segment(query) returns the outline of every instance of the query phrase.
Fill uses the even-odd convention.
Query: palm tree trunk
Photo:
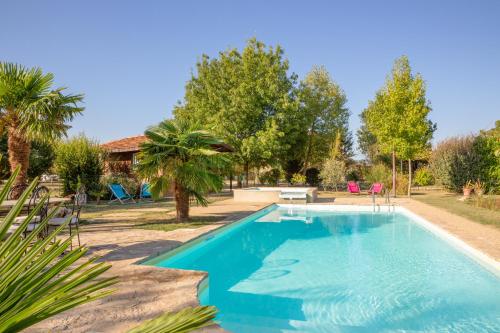
[[[178,222],[182,222],[186,221],[189,217],[189,194],[187,190],[180,184],[176,180],[174,186],[176,206],[176,219]]]
[[[27,183],[27,172],[29,165],[29,159],[31,148],[31,141],[25,138],[19,130],[13,127],[8,127],[8,150],[10,169],[12,173],[20,165],[20,171],[18,176],[14,184],[16,185],[23,184]],[[17,199],[22,193],[22,189],[20,189],[19,193],[13,193],[13,197]]]

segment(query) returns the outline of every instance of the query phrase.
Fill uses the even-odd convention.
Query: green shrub
[[[282,170],[278,168],[274,168],[264,172],[260,174],[259,179],[262,184],[272,185],[274,186],[278,185],[278,184],[280,180],[283,176],[284,174]]]
[[[383,164],[375,164],[367,169],[365,173],[365,180],[371,183],[374,183],[379,182],[384,184],[384,187],[391,186],[392,182],[392,175],[391,171],[388,167]]]
[[[362,179],[362,175],[360,170],[356,168],[349,168],[347,171],[346,175],[345,177],[346,181],[353,181],[357,182],[361,180]]]
[[[56,156],[54,163],[55,169],[63,183],[63,195],[73,193],[77,190],[79,183],[84,186],[87,192],[93,192],[98,185],[103,172],[103,153],[99,144],[95,141],[88,138],[83,135],[79,135],[66,141],[58,143],[55,148]]]
[[[305,184],[306,180],[306,176],[302,174],[298,173],[296,173],[292,175],[291,181],[292,185],[301,185]]]
[[[118,183],[116,184],[121,184],[130,195],[137,195],[139,191],[140,183],[137,179],[126,174],[122,173],[117,173],[113,174],[110,174],[103,177],[102,178],[101,182],[107,190],[105,193],[105,197],[111,195],[108,185]]]
[[[404,195],[408,194],[408,187],[409,179],[407,175],[403,175],[399,173],[398,172],[396,179],[396,193],[399,195]],[[386,190],[392,186],[392,181],[384,184],[388,184],[386,188]]]
[[[53,145],[49,143],[35,140],[31,142],[31,150],[29,159],[28,178],[32,179],[45,173],[49,172],[49,171],[53,165],[55,154]],[[10,175],[10,167],[8,159],[7,137],[5,134],[0,136],[0,156],[2,156],[0,163],[0,179],[7,179]]]
[[[414,177],[414,184],[418,186],[424,186],[433,185],[434,183],[434,178],[431,171],[429,167],[425,166],[420,168],[416,170]]]
[[[484,178],[485,174],[484,163],[485,156],[476,146],[476,137],[472,136],[467,136],[463,137],[456,137],[447,139],[438,144],[432,153],[430,163],[432,172],[437,182],[442,185],[447,189],[456,192],[461,192],[464,185],[469,181],[474,181],[479,180],[486,181]]]
[[[310,186],[318,186],[320,182],[320,175],[319,177],[320,172],[321,171],[316,168],[310,168],[306,170],[306,183]]]
[[[327,159],[322,166],[320,174],[322,181],[323,186],[337,189],[338,184],[344,182],[346,173],[346,167],[345,162],[335,159]]]
[[[53,145],[49,143],[37,141],[33,141],[30,155],[29,162],[28,175],[29,179],[33,179],[43,174],[48,172],[51,168],[54,162],[55,154]]]

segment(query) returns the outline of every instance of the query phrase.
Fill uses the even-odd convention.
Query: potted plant
[[[474,190],[474,185],[469,179],[463,187],[463,193],[464,197],[469,197],[471,195],[473,188]]]

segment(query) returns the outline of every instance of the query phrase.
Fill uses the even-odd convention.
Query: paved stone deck
[[[157,316],[168,311],[178,310],[184,307],[197,305],[197,286],[204,276],[202,272],[167,269],[136,265],[139,260],[162,253],[202,234],[250,214],[265,206],[261,203],[236,203],[230,199],[214,203],[208,207],[193,207],[192,215],[208,215],[215,214],[224,215],[228,217],[219,223],[205,226],[195,229],[179,229],[169,232],[125,228],[119,224],[100,223],[96,226],[84,226],[81,234],[82,242],[88,245],[92,254],[103,256],[103,260],[110,262],[113,266],[105,275],[119,276],[121,282],[116,286],[117,291],[113,296],[84,305],[45,321],[27,331],[32,332],[123,332],[143,321]],[[400,198],[393,200],[397,205],[402,205],[457,236],[469,244],[500,261],[500,230],[472,222],[447,212],[410,199]],[[371,204],[371,198],[366,196],[341,197],[336,199],[323,195],[319,200],[325,204]],[[210,327],[201,332],[225,332],[220,327]],[[378,203],[383,203],[383,199],[378,199]]]

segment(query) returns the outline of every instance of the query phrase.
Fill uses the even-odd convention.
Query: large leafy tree
[[[311,164],[321,164],[327,155],[328,157],[328,151],[332,146],[337,138],[341,137],[342,143],[343,156],[349,157],[352,153],[352,140],[348,129],[349,111],[346,106],[347,100],[346,96],[342,89],[331,78],[327,70],[323,67],[315,67],[307,75],[300,85],[299,92],[300,108],[303,119],[303,137],[308,141],[304,144],[303,155],[303,170],[304,174]]]
[[[64,94],[65,88],[52,88],[54,75],[50,73],[43,73],[40,68],[29,69],[19,65],[10,63],[0,63],[0,130],[7,130],[8,138],[9,163],[11,171],[20,166],[20,171],[15,184],[26,184],[32,140],[51,141],[65,135],[68,128],[67,122],[73,119],[75,115],[82,112],[83,108],[78,105],[83,99],[83,95]]]
[[[242,52],[232,49],[219,53],[218,57],[212,59],[204,55],[196,66],[196,71],[187,84],[184,101],[174,109],[175,118],[201,123],[234,147],[235,151],[231,157],[247,175],[248,183],[248,169],[274,163],[288,157],[293,145],[301,133],[298,109],[294,93],[295,75],[288,75],[289,66],[280,46],[268,47],[255,39],[251,39]]]
[[[396,171],[395,162],[396,157],[409,160],[409,178],[408,195],[411,195],[411,160],[429,148],[431,139],[436,127],[428,118],[431,108],[426,96],[425,82],[420,74],[413,75],[408,59],[405,55],[396,60],[391,75],[387,78],[385,86],[377,93],[374,100],[369,102],[368,106],[363,112],[362,119],[365,120],[366,128],[374,137],[381,153],[392,153],[393,175],[393,191],[395,195],[395,175]]]
[[[181,223],[189,218],[189,199],[192,195],[201,205],[207,205],[206,194],[210,191],[217,191],[221,189],[223,184],[219,172],[223,168],[226,161],[225,157],[214,148],[223,142],[210,133],[201,129],[200,125],[183,120],[165,120],[158,125],[148,129],[145,133],[148,140],[141,145],[141,152],[137,169],[139,173],[150,181],[153,196],[158,197],[160,193],[167,191],[173,184],[175,195],[177,219]]]

